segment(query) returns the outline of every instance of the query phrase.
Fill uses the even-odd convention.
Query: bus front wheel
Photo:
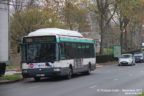
[[[34,77],[35,82],[36,81],[40,81],[40,77]]]

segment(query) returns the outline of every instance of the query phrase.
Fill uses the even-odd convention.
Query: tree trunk
[[[128,46],[127,34],[127,29],[125,27],[125,37],[124,41],[125,39],[124,44],[125,51],[128,51],[128,47],[127,44]]]
[[[71,30],[73,30],[72,24],[69,24],[70,31]]]
[[[101,36],[100,49],[100,55],[104,55],[104,21],[103,14],[101,14],[100,23]]]
[[[133,30],[131,30],[130,33],[130,46],[132,52],[133,49]]]
[[[123,48],[123,30],[121,30],[120,39],[120,44],[122,50]]]
[[[100,55],[104,55],[104,31],[105,30],[101,29],[101,37],[100,50]]]
[[[139,50],[141,48],[142,44],[142,25],[140,25],[138,26],[139,32]]]

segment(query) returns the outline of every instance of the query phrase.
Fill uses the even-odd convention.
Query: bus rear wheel
[[[91,72],[91,66],[89,64],[87,71],[84,72],[85,75],[89,75]]]
[[[72,69],[73,68],[69,68],[68,75],[67,73],[66,79],[71,79],[72,77],[72,72],[73,74]]]

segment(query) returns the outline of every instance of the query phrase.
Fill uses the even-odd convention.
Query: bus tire
[[[72,77],[73,71],[72,73],[72,68],[70,66],[69,69],[68,73],[66,77],[66,79],[71,79]]]
[[[88,69],[85,73],[87,75],[89,75],[91,72],[91,64],[89,64]]]
[[[6,68],[6,64],[4,63],[0,63],[0,77],[4,75]]]
[[[40,81],[42,79],[39,77],[34,77],[35,82],[36,81]]]

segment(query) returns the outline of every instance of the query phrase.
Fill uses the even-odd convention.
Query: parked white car
[[[122,56],[120,57],[118,62],[120,63],[118,64],[119,66],[124,65],[135,65],[135,59],[133,55],[131,54],[122,54]]]

